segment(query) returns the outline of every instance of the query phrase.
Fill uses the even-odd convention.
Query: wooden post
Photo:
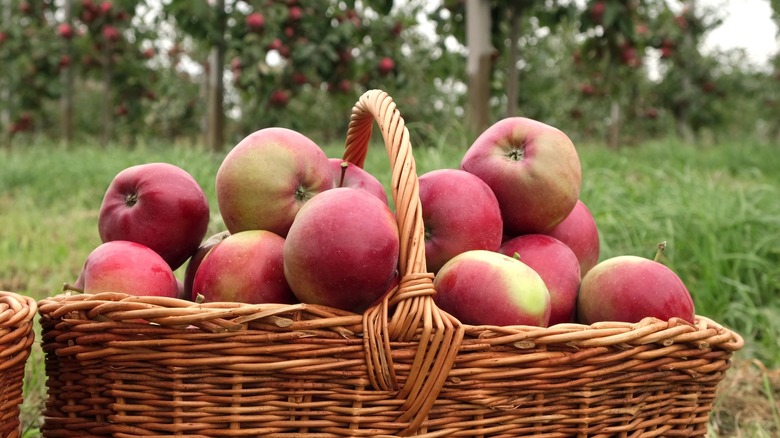
[[[223,77],[225,53],[225,49],[224,32],[226,23],[225,6],[225,0],[217,0],[215,6],[218,10],[218,33],[217,40],[211,50],[209,60],[210,64],[209,81],[208,116],[209,123],[208,136],[208,145],[211,150],[218,151],[222,149],[224,144],[224,112],[223,108],[224,88]]]
[[[61,99],[62,115],[62,139],[66,145],[70,146],[73,136],[73,96],[74,82],[73,65],[62,70],[63,94]],[[63,5],[64,13],[64,23],[68,23],[72,26],[72,0],[65,0]],[[69,38],[65,43],[65,50],[64,54],[72,58],[73,54],[72,43]]]
[[[519,91],[519,72],[517,68],[519,57],[518,41],[520,34],[520,22],[522,14],[522,8],[520,4],[512,2],[509,8],[510,18],[509,45],[507,60],[507,82],[506,86],[507,98],[506,117],[517,116]]]
[[[10,146],[10,135],[7,129],[11,121],[10,107],[11,93],[9,86],[0,79],[0,102],[4,103],[0,109],[0,127],[6,131],[0,134],[0,139],[5,145]],[[11,0],[1,0],[0,7],[0,23],[4,30],[11,19]]]
[[[468,49],[467,62],[468,92],[468,107],[466,111],[466,125],[472,136],[477,135],[488,128],[490,121],[490,110],[489,105],[490,91],[491,59],[494,49],[491,43],[491,25],[490,0],[466,0],[466,41]]]

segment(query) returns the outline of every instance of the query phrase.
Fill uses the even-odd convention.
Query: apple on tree
[[[173,271],[161,256],[151,249],[139,243],[121,240],[116,240],[103,243],[90,252],[75,284],[76,288],[80,289],[85,293],[118,292],[141,296],[158,296],[176,298],[179,293],[179,287]]]
[[[583,276],[597,263],[600,256],[600,244],[598,227],[588,207],[580,200],[578,200],[572,212],[560,223],[551,230],[544,233],[561,241],[571,248],[579,261],[580,267],[580,275]]]
[[[216,243],[203,259],[195,274],[192,287],[192,297],[202,296],[205,301],[218,301],[241,302],[251,304],[271,303],[292,304],[298,302],[285,278],[282,259],[284,238],[266,230],[248,230],[233,234]]]
[[[551,304],[551,312],[549,320],[549,325],[574,322],[576,314],[576,306],[578,291],[580,283],[580,266],[577,257],[569,247],[558,239],[543,234],[529,234],[516,237],[504,243],[498,251],[508,256],[517,255],[521,261],[537,272],[544,281],[550,294]]]
[[[330,158],[329,162],[333,177],[335,187],[350,187],[365,190],[375,196],[386,204],[388,204],[388,199],[386,191],[381,182],[373,175],[362,168],[340,158]]]
[[[497,252],[502,242],[503,223],[499,206],[495,196],[489,186],[473,174],[457,169],[437,169],[419,176],[419,195],[425,227],[425,252],[428,271],[435,273],[448,261],[455,256],[466,251],[479,249]]]
[[[221,215],[229,232],[234,233],[247,230],[268,230],[285,238],[299,209],[314,196],[333,187],[333,179],[328,158],[320,147],[303,134],[284,128],[274,127],[259,130],[242,139],[224,158],[216,175],[216,195]]]
[[[283,256],[285,275],[295,295],[301,302],[324,305],[358,313],[363,311],[386,292],[396,278],[400,243],[396,220],[388,205],[364,190],[346,187],[332,189],[316,195],[300,209],[285,240]]]
[[[695,315],[694,303],[686,286],[676,273],[658,261],[631,255],[623,255],[610,258],[599,263],[582,278],[578,299],[578,321],[584,324],[590,324],[601,321],[619,321],[635,323],[646,317],[654,317],[665,321],[675,317],[693,323]],[[664,244],[659,245],[659,254]]]
[[[199,246],[207,231],[210,216],[208,200],[202,188],[192,176],[180,167],[167,163],[147,163],[129,167],[118,173],[111,182],[105,194],[99,211],[98,228],[102,241],[124,240],[136,242],[146,246],[160,254],[173,270],[183,265]]]
[[[528,325],[544,327],[548,325],[551,309],[550,295],[544,281],[537,272],[519,260],[494,251],[473,250],[459,254],[446,263],[435,276],[434,281],[435,294],[434,300],[438,307],[452,315],[464,324],[475,325]]]
[[[496,195],[503,217],[505,234],[512,237],[532,233],[543,233],[550,230],[566,218],[573,209],[579,197],[581,182],[581,165],[576,149],[567,135],[558,129],[538,121],[521,117],[509,117],[497,122],[484,131],[468,149],[461,162],[461,168],[477,176],[487,183]]]

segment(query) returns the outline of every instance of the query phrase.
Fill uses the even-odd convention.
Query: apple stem
[[[204,302],[205,300],[205,296],[199,293],[198,293],[194,301],[195,303],[200,304]]]
[[[512,257],[520,262],[521,258],[518,252],[514,252],[513,256]]]
[[[345,176],[346,171],[350,163],[346,161],[342,161],[340,165],[341,166],[341,170],[339,182],[338,187],[343,187]]]
[[[73,292],[84,293],[84,289],[78,288],[66,282],[67,283],[63,283],[62,290],[66,292],[70,292],[71,291]]]
[[[657,262],[660,262],[661,257],[666,248],[666,241],[663,241],[659,243],[658,242],[657,249],[655,256],[653,260]]]

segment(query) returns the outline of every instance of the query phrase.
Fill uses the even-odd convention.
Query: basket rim
[[[355,335],[362,324],[362,315],[316,304],[250,304],[239,302],[219,302],[199,303],[177,298],[138,296],[119,292],[81,293],[65,292],[39,300],[37,310],[42,317],[67,319],[74,312],[86,312],[85,317],[101,321],[137,325],[140,319],[156,326],[183,329],[196,327],[207,332],[217,333],[251,330],[249,323],[260,320],[270,321],[281,330],[298,331],[340,327],[345,335]],[[603,321],[588,325],[579,323],[562,323],[546,327],[522,325],[508,326],[474,325],[462,324],[467,336],[486,344],[512,344],[523,350],[538,345],[566,344],[582,348],[626,344],[630,345],[688,343],[700,348],[719,348],[734,352],[744,347],[744,338],[738,333],[703,315],[696,315],[693,324],[677,317],[666,321],[649,316],[637,322]],[[296,313],[309,315],[309,319],[296,320],[291,316]]]

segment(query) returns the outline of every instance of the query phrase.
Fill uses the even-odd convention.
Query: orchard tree
[[[209,128],[221,126],[225,112],[239,114],[238,129],[244,134],[249,130],[282,122],[295,129],[312,130],[312,124],[330,131],[347,125],[351,106],[362,91],[373,86],[390,91],[405,84],[420,86],[427,62],[418,62],[426,55],[430,57],[430,50],[420,48],[423,40],[409,27],[416,22],[414,15],[422,3],[408,3],[403,7],[393,7],[393,2],[384,0],[356,1],[291,0],[285,1],[234,1],[194,6],[191,2],[173,0],[163,6],[166,16],[173,18],[178,28],[202,51],[212,51],[212,57],[205,70],[212,91],[224,87],[227,97],[220,97],[218,92],[212,92]],[[208,144],[217,150],[224,146],[216,134]],[[234,98],[235,107],[221,108],[224,102]],[[333,118],[338,117],[344,123],[335,124]]]
[[[695,0],[687,0],[680,11],[674,11],[667,7],[658,13],[656,34],[653,44],[660,51],[662,81],[658,88],[664,101],[663,105],[671,111],[679,133],[687,142],[694,142],[703,128],[716,127],[722,120],[723,115],[718,109],[717,102],[723,99],[726,90],[720,85],[718,76],[722,61],[701,53],[701,44],[707,33],[722,23],[713,10],[699,7]]]
[[[589,0],[579,22],[584,40],[574,53],[575,70],[581,79],[578,85],[579,92],[583,100],[591,100],[598,103],[591,108],[602,114],[602,118],[609,121],[609,129],[607,140],[610,147],[617,148],[621,143],[621,126],[633,122],[637,115],[637,102],[641,101],[640,86],[647,76],[645,65],[645,51],[652,36],[649,22],[653,12],[652,7],[658,3],[642,0]]]
[[[150,96],[148,92],[156,76],[146,63],[147,58],[142,47],[145,42],[154,40],[156,36],[143,17],[138,17],[138,11],[151,11],[143,2],[132,0],[82,0],[73,6],[73,24],[77,29],[77,35],[73,40],[73,50],[79,59],[80,73],[85,81],[97,80],[102,84],[101,123],[101,140],[104,144],[114,139],[116,124],[127,127],[127,133],[134,133],[143,121],[142,113],[143,98]]]
[[[46,101],[56,99],[61,91],[57,78],[61,70],[70,68],[70,59],[60,57],[62,41],[55,33],[51,25],[54,7],[51,1],[7,1],[1,4],[3,20],[0,29],[0,63],[2,70],[0,81],[3,103],[3,136],[9,141],[15,135],[40,129],[49,124],[42,118],[46,115],[41,109]]]
[[[574,11],[572,2],[537,0],[520,2],[511,0],[446,0],[429,15],[435,23],[442,50],[453,51],[466,57],[466,67],[453,76],[467,85],[466,116],[472,135],[483,131],[495,117],[501,115],[508,116],[517,114],[522,92],[523,79],[519,77],[520,65],[525,64],[532,55],[523,53],[523,48],[536,43],[538,39],[556,32],[559,26],[568,21]],[[505,106],[501,109],[496,102],[502,102]]]

